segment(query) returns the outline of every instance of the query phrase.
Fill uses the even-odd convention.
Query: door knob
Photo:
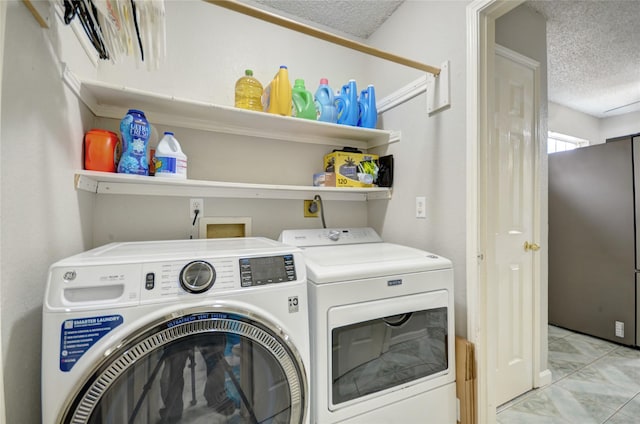
[[[525,241],[524,246],[524,250],[527,251],[536,251],[540,250],[540,246],[538,244],[534,243],[530,243],[527,241]]]

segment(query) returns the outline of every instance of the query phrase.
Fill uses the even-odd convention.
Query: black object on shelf
[[[388,156],[383,156],[378,159],[378,164],[379,168],[377,181],[375,183],[380,187],[392,187],[393,183],[393,170],[394,164],[393,155],[386,155]]]
[[[333,152],[341,152],[356,153],[361,154],[362,152],[362,151],[356,148],[352,147],[344,147],[341,149],[333,149],[332,153]]]

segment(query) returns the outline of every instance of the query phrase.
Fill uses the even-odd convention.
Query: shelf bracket
[[[450,107],[450,65],[448,60],[441,65],[441,73],[437,76],[427,74],[427,109],[429,116]]]
[[[75,174],[74,183],[76,190],[81,190],[96,193],[98,192],[98,182],[94,179],[88,176],[79,174]]]
[[[375,200],[388,200],[392,198],[392,191],[390,188],[388,191],[384,192],[371,192],[367,194],[367,199],[368,201]]]

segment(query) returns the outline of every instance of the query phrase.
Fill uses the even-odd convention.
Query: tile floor
[[[498,408],[497,424],[640,424],[640,350],[629,348],[595,338],[571,332],[554,326],[549,326],[549,367],[552,373],[552,384],[529,392]]]

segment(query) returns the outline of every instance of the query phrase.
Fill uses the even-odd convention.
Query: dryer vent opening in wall
[[[251,236],[251,225],[252,219],[249,217],[205,217],[200,218],[199,233],[199,238],[224,238],[247,237]]]

